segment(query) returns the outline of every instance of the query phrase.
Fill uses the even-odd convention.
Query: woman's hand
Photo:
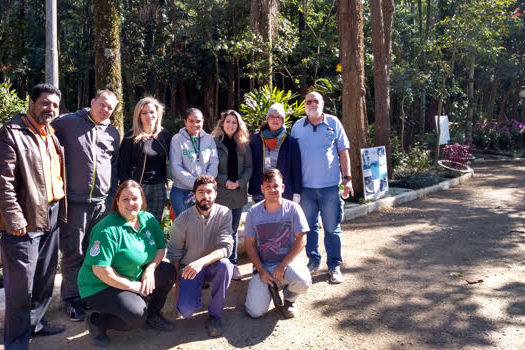
[[[142,287],[142,283],[138,281],[132,281],[129,283],[128,290],[130,291],[138,294],[142,296],[146,296],[146,294],[143,294],[141,291]]]
[[[154,291],[155,287],[155,278],[154,276],[155,270],[154,266],[150,265],[144,270],[144,271],[142,275],[142,280],[141,287],[139,293],[141,295],[148,295],[152,293]]]

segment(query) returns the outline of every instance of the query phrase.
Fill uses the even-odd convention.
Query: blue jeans
[[[238,234],[237,232],[243,208],[239,208],[231,209],[232,215],[232,219],[233,241],[233,248],[231,256],[229,258],[230,262],[235,265],[238,263],[238,256],[237,252],[238,240]]]
[[[223,258],[210,265],[206,266],[197,274],[193,280],[186,279],[181,276],[179,282],[177,309],[184,318],[188,318],[201,308],[202,284],[203,280],[212,284],[211,295],[211,300],[208,307],[208,314],[213,317],[220,320],[225,303],[226,292],[230,284],[233,272],[233,266],[228,259]]]
[[[185,210],[191,206],[186,203],[187,197],[192,191],[187,189],[183,189],[176,187],[174,184],[170,192],[170,200],[173,211],[176,217]]]
[[[327,263],[329,270],[341,265],[342,261],[341,250],[341,228],[340,224],[343,217],[343,202],[340,197],[339,193],[338,186],[332,186],[318,189],[312,188],[303,188],[301,195],[301,205],[306,217],[310,230],[307,234],[306,252],[310,263],[319,265],[321,261],[321,256],[318,248],[319,232],[318,217],[320,213],[324,230],[324,242],[327,255]]]

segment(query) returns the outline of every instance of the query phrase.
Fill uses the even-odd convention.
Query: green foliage
[[[410,176],[416,173],[421,172],[429,168],[432,164],[432,160],[430,156],[430,151],[422,145],[418,144],[412,146],[409,152],[404,152],[401,148],[399,137],[393,137],[391,140],[391,153],[394,178],[398,178]]]
[[[475,146],[482,149],[503,150],[519,149],[524,147],[524,142],[525,124],[516,120],[504,120],[499,122],[479,120],[476,124],[473,133],[473,142]]]
[[[0,83],[0,125],[4,124],[10,120],[16,113],[24,112],[27,111],[29,99],[23,100],[19,98],[15,90],[11,90],[11,83]]]
[[[342,84],[341,76],[340,75],[335,79],[333,80],[329,78],[319,78],[315,83],[313,90],[317,91],[322,94],[325,102],[325,111],[326,111],[340,118],[342,114],[341,100]]]
[[[241,105],[240,110],[244,120],[248,126],[253,131],[259,129],[264,123],[266,119],[266,114],[269,107],[274,103],[278,102],[283,104],[286,115],[285,124],[288,128],[292,125],[294,121],[298,119],[304,115],[304,102],[297,93],[293,93],[289,90],[286,92],[275,87],[271,90],[266,85],[261,88],[247,93],[244,96],[244,103]]]

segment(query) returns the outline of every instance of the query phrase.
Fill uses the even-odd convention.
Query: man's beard
[[[36,117],[36,121],[40,124],[49,124],[52,120],[54,115],[45,113],[41,113]]]
[[[214,203],[214,201],[210,201],[202,200],[201,201],[196,203],[197,208],[203,211],[209,211],[213,205]],[[208,202],[204,204],[203,203],[203,202]]]
[[[306,109],[305,112],[307,116],[307,117],[316,118],[320,117],[322,114],[323,113],[322,108],[317,108],[314,110],[310,110]]]

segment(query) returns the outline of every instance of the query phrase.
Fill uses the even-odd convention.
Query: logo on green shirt
[[[94,257],[98,255],[100,252],[100,241],[96,240],[98,241],[94,241],[92,248],[90,250],[90,255]]]

